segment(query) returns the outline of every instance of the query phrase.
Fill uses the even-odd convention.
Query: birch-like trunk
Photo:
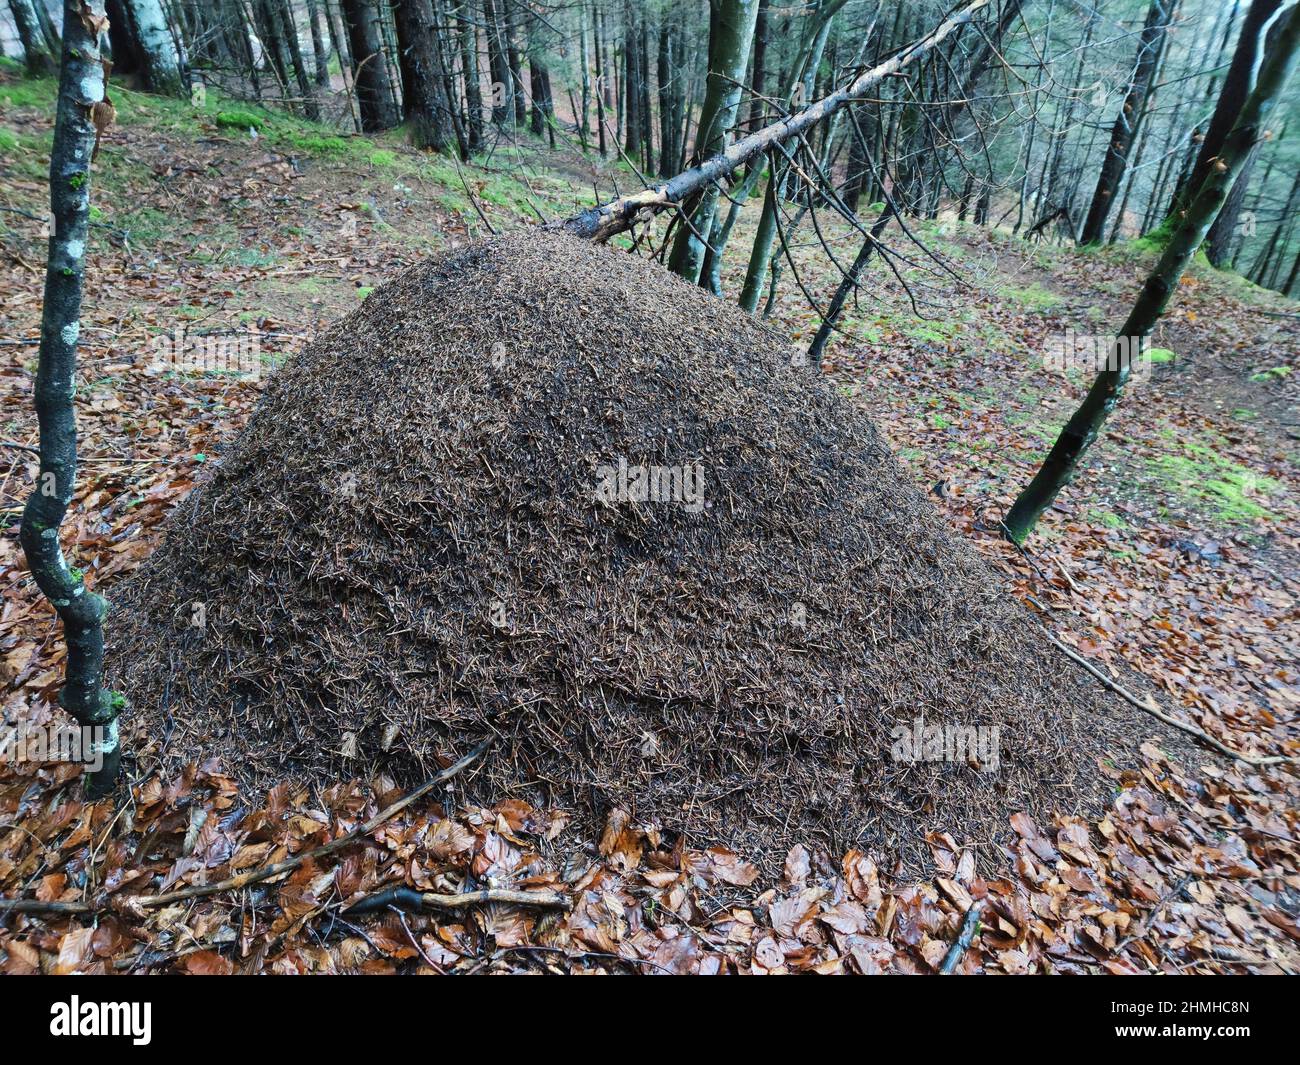
[[[8,0],[9,7],[14,20],[18,38],[24,50],[26,69],[32,76],[41,76],[50,74],[55,70],[57,65],[45,39],[35,5],[40,0]]]
[[[184,92],[180,57],[160,0],[125,0],[143,65],[143,73],[149,89],[156,93],[181,96]]]

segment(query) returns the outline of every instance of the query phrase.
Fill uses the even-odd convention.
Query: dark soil
[[[498,238],[408,270],[307,347],[271,381],[250,424],[205,484],[172,516],[164,546],[117,598],[110,673],[130,697],[146,764],[221,756],[228,771],[256,786],[289,778],[322,783],[382,770],[409,785],[485,738],[494,742],[469,786],[483,800],[516,795],[575,813],[580,831],[595,831],[611,805],[690,837],[770,858],[798,840],[837,853],[854,844],[886,850],[919,868],[931,829],[986,848],[1008,832],[1012,812],[1097,811],[1114,797],[1116,767],[1130,766],[1154,722],[1111,695],[1052,648],[975,549],[951,536],[870,424],[763,324],[637,257],[542,232]],[[906,763],[891,757],[896,726],[911,730],[919,717],[927,724],[1000,729],[997,769],[957,761]],[[706,504],[601,501],[599,467],[700,465]]]

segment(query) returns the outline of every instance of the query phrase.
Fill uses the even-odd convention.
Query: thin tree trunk
[[[1099,373],[1084,400],[1064,428],[1035,477],[1015,501],[1004,522],[1008,534],[1017,543],[1023,543],[1043,513],[1072,478],[1081,459],[1097,437],[1105,421],[1114,408],[1131,372],[1135,349],[1149,333],[1164,312],[1182,276],[1259,141],[1278,98],[1294,68],[1300,43],[1300,19],[1293,8],[1266,47],[1258,80],[1221,147],[1218,158],[1183,215],[1122,328],[1106,368]]]
[[[39,431],[39,471],[36,486],[23,511],[20,541],[34,579],[61,619],[67,647],[65,683],[59,700],[103,759],[101,768],[87,779],[93,796],[112,789],[120,758],[117,721],[124,700],[103,687],[105,599],[87,589],[80,572],[67,566],[60,544],[61,525],[76,490],[77,432],[74,404],[77,346],[89,225],[92,155],[97,135],[92,115],[106,100],[100,41],[107,26],[103,0],[64,0],[62,67],[50,164],[50,204],[54,224],[49,241],[35,397]]]
[[[307,0],[307,6],[313,50],[315,82],[319,88],[328,91],[330,87],[329,60],[329,49],[326,43],[326,33],[322,30],[320,7],[321,0]]]
[[[520,29],[518,15],[518,0],[501,0],[505,12],[506,50],[513,104],[513,114],[514,122],[517,127],[524,127],[527,123],[527,102],[522,75],[522,59],[518,44]]]
[[[606,81],[606,69],[603,59],[603,46],[599,16],[594,2],[592,8],[593,39],[596,79],[597,136],[599,152],[603,159],[609,154],[606,138],[606,110],[609,98],[609,91]]]
[[[751,252],[740,300],[741,306],[752,313],[763,289],[773,253],[773,244],[778,228],[776,215],[786,194],[786,168],[772,153],[769,157],[770,169],[768,188]],[[791,100],[808,99],[810,94],[810,78],[816,71],[832,18],[843,5],[843,0],[826,0],[819,7],[797,50],[787,82],[789,86],[787,95]]]
[[[1115,121],[1093,198],[1080,235],[1080,244],[1087,245],[1100,242],[1117,193],[1127,169],[1130,151],[1145,111],[1176,0],[1153,0],[1140,37],[1136,62],[1120,112]]]
[[[856,287],[861,274],[878,246],[879,238],[893,216],[892,206],[887,206],[872,226],[853,263],[842,278],[809,349],[809,358],[817,367],[821,367],[826,346],[850,294]]]
[[[466,12],[469,0],[464,0],[458,11],[461,47],[461,62],[467,118],[467,138],[470,151],[477,151],[483,145],[484,127],[477,35],[473,22]]]
[[[1238,113],[1250,92],[1253,75],[1264,43],[1261,31],[1271,23],[1283,0],[1253,0],[1249,8],[1218,100],[1191,170],[1179,183],[1169,207],[1169,214],[1176,214],[1186,209],[1186,202],[1201,185],[1218,155]]]
[[[725,149],[736,116],[758,8],[758,0],[719,0],[712,10],[710,37],[708,82],[696,140],[695,155],[701,159],[717,155]],[[704,240],[712,228],[719,194],[717,184],[710,183],[702,189],[690,217],[690,224],[684,224],[679,231],[669,261],[669,269],[693,283],[699,281],[705,253]]]
[[[302,100],[302,111],[310,121],[319,121],[320,117],[319,105],[313,90],[313,84],[305,63],[293,10],[291,0],[271,0],[274,12],[280,24],[280,31],[287,44],[298,90]]]

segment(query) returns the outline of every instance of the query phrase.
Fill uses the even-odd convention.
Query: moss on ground
[[[1173,451],[1148,460],[1147,471],[1162,488],[1209,513],[1218,520],[1231,525],[1251,524],[1263,520],[1277,520],[1277,514],[1268,506],[1269,498],[1283,492],[1284,488],[1278,481],[1259,474],[1227,457],[1227,442],[1213,432],[1191,439],[1180,438],[1171,432],[1161,434],[1173,445]]]
[[[1058,308],[1065,302],[1063,297],[1044,288],[1037,281],[1026,286],[1000,285],[996,289],[999,296],[1026,311],[1033,313],[1044,313]]]

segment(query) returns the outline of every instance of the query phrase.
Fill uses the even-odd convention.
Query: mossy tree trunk
[[[1229,193],[1264,132],[1263,127],[1295,65],[1300,37],[1300,20],[1294,7],[1283,17],[1287,20],[1269,40],[1255,85],[1223,143],[1220,153],[1174,230],[1159,261],[1148,277],[1119,335],[1106,368],[1098,374],[1084,400],[1064,428],[1034,478],[1015,501],[1004,522],[1009,537],[1022,544],[1042,514],[1072,478],[1083,455],[1095,441],[1105,421],[1114,408],[1131,373],[1131,361],[1141,340],[1148,336],[1165,309],[1181,277],[1219,213]]]
[[[786,195],[787,168],[773,152],[769,157],[772,164],[761,216],[751,251],[739,303],[746,311],[754,312],[766,283],[778,227],[776,216]],[[844,6],[844,0],[822,0],[799,46],[794,65],[795,76],[788,88],[788,98],[793,100],[810,98],[815,76],[834,15]]]
[[[450,133],[450,123],[442,89],[438,33],[432,0],[394,0],[392,5],[398,42],[398,64],[403,84],[404,115],[412,143],[418,148],[441,152],[446,147]]]
[[[18,37],[24,51],[26,68],[29,74],[39,76],[51,74],[56,68],[56,63],[45,38],[35,5],[40,0],[8,0]]]
[[[81,573],[67,565],[60,543],[61,524],[74,495],[77,463],[77,429],[74,407],[76,363],[90,207],[91,161],[97,135],[91,112],[106,99],[101,44],[108,26],[103,0],[65,0],[61,73],[50,165],[50,197],[53,226],[49,240],[35,397],[39,431],[39,474],[22,516],[20,542],[37,585],[50,600],[62,622],[67,647],[66,674],[59,701],[83,728],[83,736],[103,753],[103,766],[89,777],[92,796],[109,791],[116,776],[120,754],[116,721],[122,700],[103,687],[105,600],[87,589]]]
[[[726,148],[729,135],[735,121],[760,0],[711,0],[711,19],[707,84],[697,133],[695,155],[699,160],[719,154]],[[698,283],[705,256],[704,240],[712,229],[719,195],[718,186],[711,182],[702,189],[694,206],[686,215],[691,221],[679,229],[669,261],[669,269],[693,283]]]

